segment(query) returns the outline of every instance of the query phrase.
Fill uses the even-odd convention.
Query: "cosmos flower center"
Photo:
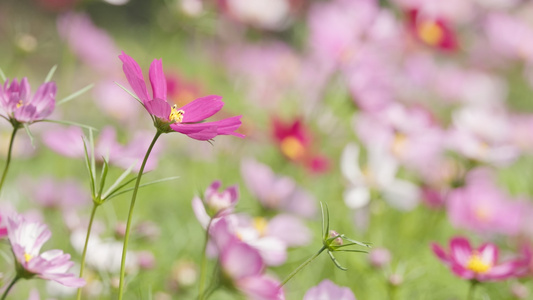
[[[174,104],[171,109],[171,112],[169,116],[169,120],[174,123],[181,123],[185,112],[182,110],[178,110],[176,104]]]
[[[407,148],[408,139],[406,135],[401,133],[396,133],[393,140],[391,148],[392,148],[392,152],[397,156],[401,156],[405,152],[406,146]]]
[[[33,257],[33,256],[27,253],[24,253],[24,258],[26,263],[28,263]]]
[[[20,108],[23,104],[23,101],[21,100],[20,99],[16,105],[16,108]]]
[[[489,209],[485,207],[477,207],[474,212],[475,214],[475,215],[479,221],[489,221],[492,216],[492,211]]]
[[[478,253],[474,252],[470,257],[467,263],[466,268],[476,273],[482,274],[487,272],[491,269],[492,265],[483,261]]]
[[[418,27],[418,34],[421,40],[430,45],[434,46],[438,44],[438,43],[442,41],[444,34],[443,30],[442,29],[436,22],[432,21],[423,21]]]
[[[253,227],[256,229],[260,236],[264,236],[267,230],[268,224],[267,220],[265,218],[259,217],[257,217],[253,219]]]
[[[296,138],[294,137],[286,137],[281,141],[281,145],[280,146],[281,150],[285,155],[291,159],[295,160],[300,158],[303,157],[304,153],[305,153],[305,149],[301,142]]]

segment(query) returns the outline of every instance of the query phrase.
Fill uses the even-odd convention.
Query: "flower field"
[[[215,299],[290,300],[421,299],[533,299],[533,33],[533,2],[516,0],[175,0],[153,1],[125,0],[27,0],[0,2],[0,266],[0,299]]]

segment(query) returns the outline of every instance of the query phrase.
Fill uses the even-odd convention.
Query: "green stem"
[[[293,277],[302,269],[310,263],[317,257],[325,250],[328,248],[324,245],[318,252],[309,258],[299,266],[293,271],[289,274],[287,278],[283,280],[283,281],[280,285],[280,287],[284,285]]]
[[[203,248],[201,265],[200,274],[199,291],[199,295],[198,299],[201,300],[205,299],[204,298],[204,290],[206,275],[206,268],[207,262],[206,251],[209,238],[209,229],[211,225],[213,218],[211,218],[208,223],[206,230],[204,247]]]
[[[147,151],[138,174],[133,191],[127,222],[124,240],[122,256],[121,263],[120,277],[119,290],[119,295],[118,299],[122,300],[124,287],[125,266],[126,258],[126,252],[128,244],[131,224],[135,202],[141,178],[148,158],[157,140],[162,133],[162,132],[158,130],[155,135]]]
[[[0,180],[0,191],[1,191],[7,174],[9,167],[11,159],[13,144],[14,144],[14,140],[16,133],[18,130],[20,126],[17,124],[15,125],[13,125],[13,131],[10,140],[10,142],[7,156],[6,163],[2,176],[2,178]]]
[[[4,300],[8,294],[11,289],[14,285],[21,277],[18,276],[18,275],[11,281],[10,285],[7,288],[2,296],[1,300]]]
[[[470,286],[468,291],[467,300],[473,300],[474,298],[475,288],[479,282],[475,279],[470,281]]]
[[[86,255],[87,252],[89,239],[92,227],[93,222],[98,205],[94,202],[93,207],[91,213],[87,231],[84,248],[83,250],[81,262],[79,278],[83,278],[83,274],[85,265]],[[81,287],[79,287],[77,293],[77,300],[80,300],[82,291]]]

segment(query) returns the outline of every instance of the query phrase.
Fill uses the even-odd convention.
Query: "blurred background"
[[[126,299],[193,299],[197,298],[199,266],[205,233],[192,212],[191,199],[202,194],[213,181],[220,180],[223,187],[238,185],[240,194],[236,212],[251,222],[259,237],[279,238],[276,249],[282,258],[269,262],[268,274],[281,280],[321,247],[319,200],[329,204],[331,228],[350,237],[373,243],[370,254],[340,253],[336,258],[348,271],[338,270],[324,253],[285,286],[286,299],[302,299],[307,290],[326,278],[351,289],[358,299],[464,299],[470,283],[454,275],[431,251],[432,241],[446,246],[453,236],[467,236],[475,247],[489,241],[500,247],[500,260],[521,256],[533,238],[532,215],[533,175],[533,2],[524,0],[169,0],[1,0],[0,5],[0,67],[8,79],[27,77],[34,92],[56,64],[57,101],[93,83],[91,90],[57,108],[49,119],[73,121],[95,127],[96,148],[114,145],[122,152],[112,164],[110,179],[118,177],[134,160],[142,158],[155,131],[144,109],[115,83],[129,88],[118,55],[123,51],[139,62],[148,84],[148,69],[152,60],[162,58],[168,89],[168,102],[180,107],[197,98],[211,94],[222,96],[226,106],[214,119],[242,115],[242,127],[237,131],[247,137],[218,136],[212,143],[197,141],[176,133],[162,135],[143,181],[178,175],[179,179],[141,189],[135,214]],[[17,135],[11,172],[3,192],[1,208],[15,210],[49,224],[54,236],[47,247],[64,249],[78,263],[91,203],[85,164],[80,153],[81,127],[43,123],[33,124],[34,146],[23,130]],[[94,257],[88,259],[86,299],[112,299],[116,292],[123,232],[130,198],[126,193],[101,206],[96,216]],[[510,279],[481,285],[475,299],[530,299],[532,264]],[[75,291],[38,280],[19,282],[10,298],[72,299]],[[2,242],[0,265],[2,285],[12,276],[10,247]],[[6,157],[11,130],[9,123],[3,121],[0,126],[0,155]],[[287,215],[295,222],[281,238],[275,221]],[[240,299],[239,292],[220,288],[210,299]]]

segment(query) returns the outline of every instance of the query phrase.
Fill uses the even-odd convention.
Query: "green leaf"
[[[32,147],[36,148],[35,147],[34,142],[34,137],[30,130],[28,125],[27,123],[23,123],[24,128],[30,139]]]
[[[113,82],[129,94],[135,99],[142,105],[144,106],[143,102],[134,94],[131,92],[126,88],[117,82]]]
[[[60,120],[54,120],[44,119],[42,120],[37,121],[34,123],[40,122],[44,122],[55,123],[65,125],[71,125],[76,126],[90,130],[94,131],[98,131],[97,129],[91,126],[82,124],[80,123],[68,121]]]
[[[63,104],[71,100],[72,100],[81,95],[89,90],[94,87],[94,84],[90,84],[85,87],[64,98],[56,102],[56,106],[62,105]]]
[[[49,82],[53,76],[57,68],[57,65],[54,65],[50,70],[46,77],[44,82]]]
[[[139,185],[139,188],[145,187],[151,185],[162,182],[169,181],[179,178],[179,176],[174,176],[176,177],[169,177],[153,181],[143,184]],[[107,199],[110,199],[117,196],[133,190],[135,188],[133,187],[119,192],[113,195],[108,197]]]
[[[0,78],[4,81],[2,82],[6,82],[7,80],[7,79],[2,69],[0,67]]]
[[[112,192],[116,192],[113,190],[125,179],[127,175],[129,175],[136,164],[137,163],[133,164],[120,175],[117,179],[103,195],[102,194],[102,199],[106,199]],[[132,181],[128,181],[128,183],[130,182]],[[136,178],[135,176],[134,179]]]
[[[88,153],[87,146],[87,142],[85,138],[85,137],[82,136],[84,146],[84,150],[86,165],[90,178],[90,185],[92,198],[94,199],[96,195],[95,183],[96,179],[92,171],[90,159]],[[93,152],[94,152],[94,147],[90,150]]]
[[[102,192],[105,185],[105,181],[108,173],[108,170],[109,166],[107,161],[104,156],[103,158],[102,156],[103,161],[103,165],[102,170],[100,181],[98,195],[97,193],[98,198],[101,198]]]
[[[336,259],[333,254],[329,251],[327,251],[328,254],[335,265],[335,266],[341,270],[346,271],[347,271],[347,268],[341,266]]]

